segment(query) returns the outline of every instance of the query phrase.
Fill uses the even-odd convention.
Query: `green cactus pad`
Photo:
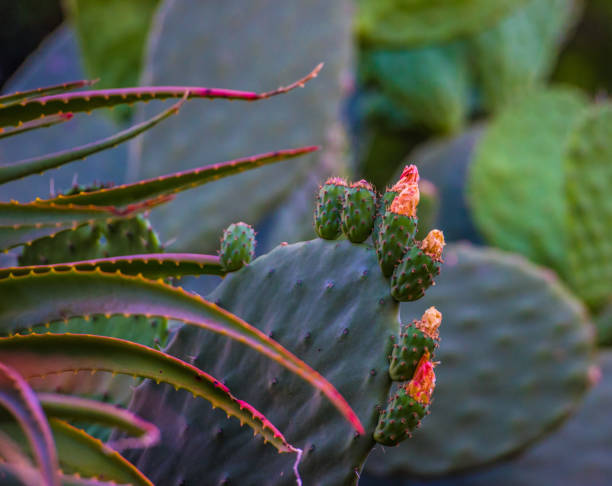
[[[367,239],[372,231],[376,214],[376,193],[366,181],[360,181],[345,189],[344,202],[341,215],[342,223],[342,229],[347,238],[354,243],[361,243]]]
[[[362,51],[359,58],[359,75],[361,84],[370,87],[377,87],[392,101],[393,109],[408,116],[413,124],[436,132],[449,133],[458,131],[464,123],[468,113],[469,97],[469,72],[467,68],[465,43],[455,42],[438,46],[431,46],[415,49],[367,49]]]
[[[413,240],[416,234],[418,218],[399,214],[386,210],[380,223],[379,227],[377,251],[381,270],[385,277],[390,277],[393,273],[395,266],[399,264],[402,258],[410,246],[414,244]]]
[[[99,88],[112,88],[137,85],[143,62],[144,49],[151,21],[159,0],[139,0],[127,2],[120,0],[67,0],[65,5],[78,37],[81,56],[89,76],[93,78],[100,78]]]
[[[381,276],[374,249],[344,240],[317,240],[280,246],[235,273],[228,275],[209,299],[241,316],[302,358],[332,382],[357,413],[366,429],[365,436],[356,436],[353,430],[320,394],[315,394],[292,376],[239,344],[182,327],[167,350],[170,354],[190,357],[195,365],[207,369],[230,387],[241,391],[241,397],[261,410],[285,435],[290,442],[305,452],[299,467],[303,483],[335,486],[356,484],[361,466],[374,442],[372,437],[381,409],[385,407],[391,382],[387,370],[393,335],[398,334],[397,305],[390,296],[388,281]],[[225,419],[225,415],[171,389],[146,385],[137,391],[131,408],[145,419],[152,419],[162,427],[162,445],[136,458],[136,463],[157,484],[187,484],[218,485],[224,480],[237,484],[296,485],[292,467],[295,458],[286,454],[278,455],[274,449]],[[206,454],[184,454],[184,450],[206,451]]]
[[[567,148],[565,161],[566,173],[566,191],[568,203],[568,221],[567,225],[569,245],[568,250],[569,267],[568,280],[575,291],[590,306],[596,310],[612,298],[612,244],[610,240],[612,233],[612,201],[610,194],[612,183],[612,103],[603,105],[594,107],[580,122],[571,133]]]
[[[573,90],[556,88],[550,90],[533,92],[509,107],[490,123],[478,145],[468,178],[467,193],[476,225],[490,243],[503,249],[520,253],[535,262],[552,267],[562,274],[566,274],[565,207],[563,150],[571,128],[586,107],[586,101],[580,93]]]
[[[246,3],[234,0],[220,3],[191,0],[175,0],[161,5],[154,19],[142,82],[157,85],[178,83],[266,91],[301,78],[322,61],[326,64],[315,81],[289,95],[254,103],[190,102],[177,118],[160,130],[146,134],[136,143],[129,171],[133,179],[154,177],[166,172],[189,169],[201,165],[203,160],[212,163],[246,156],[250,154],[306,144],[326,145],[331,126],[338,121],[343,93],[343,76],[352,56],[350,1],[292,0],[279,3],[257,0]],[[219,233],[233,221],[246,220],[256,225],[281,204],[305,178],[305,174],[324,157],[322,152],[302,158],[289,166],[268,167],[216,182],[205,189],[192,191],[154,212],[151,220],[164,239],[177,238],[176,250],[212,252],[216,250]],[[193,225],[191,215],[193,207],[213,208],[199,224]],[[151,102],[136,117],[148,118],[160,108]],[[249,204],[237,204],[237,198]]]
[[[478,33],[469,39],[470,51],[486,109],[496,110],[525,93],[543,80],[550,72],[553,67],[562,39],[578,14],[577,2],[570,0],[528,0],[524,5],[517,9],[490,28]]]
[[[374,438],[378,443],[388,446],[394,446],[404,439],[411,436],[411,431],[419,425],[421,420],[427,413],[428,407],[421,404],[412,398],[408,393],[404,386],[400,386],[389,402],[386,409],[382,411],[374,434]]]
[[[246,264],[250,263],[254,256],[255,240],[255,231],[251,226],[242,222],[232,224],[225,229],[221,241],[221,246],[219,255],[221,263],[226,271],[232,272],[240,269]]]
[[[386,44],[398,47],[406,47],[411,45],[428,44],[446,41],[454,38],[471,34],[493,24],[505,15],[526,2],[526,0],[445,0],[433,2],[429,0],[359,0],[356,21],[356,33],[361,42],[370,44]]]
[[[407,248],[407,249],[400,262],[394,268],[391,280],[391,295],[397,300],[403,302],[416,300],[422,297],[430,286],[434,284],[434,279],[440,272],[440,262],[436,260],[427,254],[416,244]]]
[[[394,344],[389,367],[389,374],[392,380],[397,381],[403,381],[411,379],[422,356],[427,351],[431,357],[438,345],[437,341],[426,334],[412,323],[402,326],[399,337]]]
[[[320,188],[317,199],[315,210],[314,220],[315,230],[321,238],[332,240],[337,238],[342,234],[341,221],[341,217],[344,200],[344,195],[346,187],[346,183],[340,179],[330,179]]]
[[[612,475],[612,464],[609,460],[608,452],[612,446],[612,424],[610,420],[610,411],[612,407],[612,354],[607,351],[600,354],[598,361],[601,368],[601,380],[588,395],[576,414],[558,431],[534,446],[514,460],[484,471],[466,476],[453,484],[457,486],[516,486],[540,486],[544,484],[607,486]],[[595,377],[600,374],[594,369]]]
[[[436,368],[437,383],[431,406],[431,414],[410,440],[393,449],[375,450],[368,460],[367,469],[375,475],[409,474],[421,476],[440,475],[487,464],[523,449],[558,425],[579,405],[589,386],[588,376],[594,350],[592,328],[587,323],[583,307],[558,282],[551,272],[534,266],[518,255],[463,245],[448,245],[445,250],[445,265],[435,285],[418,304],[401,304],[403,322],[419,317],[418,308],[433,305],[444,313],[442,328],[442,343],[435,358],[444,364]]]

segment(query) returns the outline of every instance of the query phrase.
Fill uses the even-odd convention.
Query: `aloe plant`
[[[53,197],[24,203],[10,201],[0,202],[0,250],[24,247],[19,266],[0,269],[0,438],[1,476],[28,484],[153,484],[113,449],[152,445],[160,435],[155,425],[133,416],[130,412],[88,399],[70,396],[71,386],[64,384],[61,395],[40,392],[47,377],[67,372],[106,372],[129,375],[169,384],[205,399],[251,428],[279,451],[301,454],[261,412],[233,395],[225,384],[189,363],[146,345],[106,334],[99,321],[145,317],[130,324],[148,324],[148,319],[171,320],[224,335],[256,350],[312,385],[329,400],[359,434],[365,433],[360,420],[340,393],[319,373],[268,336],[235,315],[202,298],[168,283],[167,278],[188,275],[225,275],[230,268],[216,255],[151,253],[151,249],[161,249],[140,215],[170,200],[175,193],[231,175],[312,152],[318,147],[303,147],[252,156],[125,185],[74,190]],[[128,140],[149,129],[177,112],[189,98],[214,98],[255,101],[286,93],[315,77],[322,66],[318,66],[309,75],[287,86],[263,93],[194,87],[176,86],[74,91],[94,83],[81,81],[0,96],[0,137],[12,137],[24,132],[70,121],[75,113],[154,99],[176,98],[177,102],[156,116],[108,138],[61,152],[9,163],[0,166],[0,184],[72,163]],[[79,253],[74,241],[87,242],[100,254],[102,229],[107,229],[106,253],[112,244],[144,249],[137,254],[122,254],[75,260],[69,256]],[[119,428],[135,436],[105,445],[85,432],[70,425],[67,420],[83,421]],[[145,228],[132,247],[129,241],[134,235],[128,231],[111,241],[113,227]],[[55,262],[35,258],[38,251],[49,251]]]

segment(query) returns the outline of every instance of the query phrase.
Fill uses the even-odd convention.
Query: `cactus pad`
[[[593,308],[599,308],[612,298],[612,244],[610,240],[612,233],[612,200],[610,196],[612,181],[612,104],[608,104],[594,107],[573,131],[569,139],[565,162],[566,166],[566,190],[568,202],[568,238],[571,244],[568,248],[569,270],[568,279],[575,292]]]
[[[376,194],[371,185],[367,182],[363,180],[352,184],[345,190],[344,201],[342,212],[342,228],[344,233],[350,241],[357,243],[361,243],[367,239],[372,231],[376,214]]]
[[[588,395],[578,411],[561,429],[531,448],[518,458],[478,473],[471,474],[453,481],[453,486],[516,486],[539,486],[543,484],[607,486],[612,475],[612,464],[609,460],[608,452],[612,447],[612,425],[609,412],[612,406],[612,354],[607,351],[600,354],[598,359],[601,370],[593,367],[593,376],[596,382],[594,388]]]
[[[493,2],[488,0],[444,0],[433,2],[426,0],[409,1],[403,0],[359,0],[356,23],[356,33],[362,43],[385,44],[404,47],[410,45],[429,44],[446,41],[454,38],[471,34],[493,24],[519,6],[527,0],[497,0]]]
[[[366,470],[375,475],[405,474],[418,476],[441,475],[486,464],[521,450],[562,422],[579,404],[589,386],[589,370],[592,364],[593,333],[586,320],[583,307],[556,280],[551,272],[535,267],[520,256],[463,245],[449,245],[445,251],[445,265],[435,285],[418,304],[401,304],[402,322],[418,317],[420,306],[434,306],[444,312],[443,339],[435,357],[444,364],[436,368],[437,386],[430,414],[411,439],[392,449],[376,450],[369,457]]]
[[[535,91],[511,106],[491,122],[479,143],[469,174],[467,193],[472,207],[475,223],[490,243],[503,249],[520,253],[533,261],[553,268],[562,274],[566,273],[565,210],[563,151],[570,130],[587,105],[584,99],[577,91],[565,89],[554,89],[546,91]]]
[[[221,245],[219,257],[224,269],[230,272],[238,270],[246,264],[250,263],[254,256],[255,240],[255,232],[251,226],[242,222],[237,223],[233,223],[225,229],[221,241]]]
[[[241,397],[260,409],[281,429],[289,441],[305,451],[299,468],[304,484],[334,485],[356,485],[361,466],[374,442],[372,437],[380,410],[385,407],[391,382],[388,373],[388,357],[391,353],[391,336],[398,334],[397,305],[390,296],[388,281],[381,276],[374,249],[344,240],[332,241],[317,239],[292,245],[281,245],[237,272],[229,275],[208,298],[249,321],[310,364],[332,382],[355,410],[366,428],[365,436],[356,436],[348,424],[323,399],[283,370],[237,343],[185,327],[178,332],[168,349],[172,355],[192,357],[194,364],[209,370],[231,387],[241,390]],[[155,419],[162,429],[162,445],[143,453],[136,462],[154,482],[217,485],[224,480],[239,484],[295,485],[295,477],[292,472],[293,456],[279,454],[218,412],[180,392],[147,384],[138,390],[131,407],[142,416]],[[183,453],[184,448],[207,452],[196,456]]]
[[[250,154],[306,144],[325,144],[332,125],[337,122],[341,107],[343,74],[348,68],[351,55],[350,2],[318,0],[307,2],[292,0],[279,3],[257,0],[246,3],[235,0],[220,3],[195,0],[176,0],[162,3],[154,20],[142,83],[158,85],[181,83],[265,91],[300,78],[320,62],[326,63],[316,81],[290,95],[255,103],[195,102],[185,107],[180,116],[160,130],[148,132],[138,141],[130,163],[130,177],[149,178],[165,172],[188,169],[199,165],[242,157]],[[303,181],[305,173],[323,157],[323,152],[303,158],[290,166],[268,167],[219,181],[203,190],[195,190],[156,211],[151,220],[164,239],[177,238],[176,249],[215,251],[218,234],[233,221],[245,220],[256,226]],[[192,207],[212,208],[200,224],[192,225],[191,212]],[[142,109],[142,119],[148,118],[160,108],[153,103]],[[236,194],[249,203],[236,205]]]

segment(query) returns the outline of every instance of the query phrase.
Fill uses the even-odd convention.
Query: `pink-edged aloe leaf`
[[[227,273],[221,264],[218,256],[210,255],[183,253],[161,253],[155,254],[132,255],[94,259],[67,263],[0,268],[0,279],[11,275],[16,276],[25,275],[31,273],[44,273],[54,270],[58,271],[75,270],[90,271],[98,268],[102,271],[108,273],[120,272],[125,275],[141,275],[146,278],[156,279],[170,277],[178,277],[188,275],[212,275],[223,276]]]
[[[120,408],[114,405],[80,397],[51,393],[38,393],[37,397],[47,417],[51,417],[66,420],[76,420],[87,423],[98,424],[119,429],[131,435],[131,437],[121,438],[106,445],[118,451],[130,448],[143,448],[155,445],[159,442],[160,434],[159,429],[153,424],[139,417],[128,410]]]
[[[178,389],[184,389],[207,400],[215,407],[219,407],[232,416],[249,425],[255,432],[260,434],[281,452],[294,452],[295,450],[285,439],[281,433],[259,412],[247,403],[237,399],[230,393],[229,389],[211,376],[191,365],[174,357],[139,344],[116,338],[79,334],[32,334],[23,336],[19,335],[0,339],[0,353],[4,361],[14,367],[26,378],[30,378],[69,371],[104,371],[135,376],[171,384]]]
[[[0,477],[3,486],[40,486],[42,483],[39,471],[32,467],[25,464],[20,464],[0,463]],[[71,475],[59,474],[61,486],[133,486],[125,483],[118,483],[115,481],[106,481],[90,478],[82,478],[78,475]]]
[[[29,175],[42,173],[47,170],[59,167],[70,162],[84,159],[88,156],[104,150],[115,147],[119,144],[131,139],[151,128],[170,116],[177,113],[185,100],[184,96],[182,99],[161,113],[145,121],[104,139],[89,144],[43,156],[23,160],[0,166],[0,184],[21,178]]]
[[[214,164],[186,171],[170,174],[131,184],[127,184],[69,196],[59,195],[53,199],[39,201],[43,203],[64,204],[93,204],[98,205],[111,204],[120,206],[158,195],[167,194],[172,194],[201,185],[248,170],[300,156],[318,150],[315,145],[301,148],[281,150]]]
[[[335,387],[316,371],[268,336],[238,317],[199,296],[159,281],[151,281],[139,276],[130,276],[104,273],[98,269],[92,272],[69,270],[60,272],[56,270],[42,274],[31,273],[23,276],[10,276],[0,280],[0,294],[4,298],[0,316],[0,332],[5,334],[72,317],[83,317],[98,314],[110,315],[114,314],[156,316],[178,321],[225,335],[253,348],[301,377],[323,393],[361,435],[365,432],[358,417]]]
[[[0,403],[0,407],[6,409],[15,419],[26,438],[38,466],[44,486],[59,486],[57,453],[49,425],[40,404],[31,388],[22,376],[3,360],[4,356],[0,354]]]
[[[57,449],[59,463],[63,473],[95,478],[107,481],[113,481],[134,486],[154,486],[151,482],[135,467],[117,452],[103,444],[83,431],[61,420],[54,418],[50,418],[49,423]],[[4,422],[0,424],[0,428],[16,439],[18,443],[23,441],[20,431],[11,424]],[[69,479],[65,475],[63,479]]]
[[[79,80],[45,87],[36,88],[29,90],[22,91],[0,95],[0,109],[6,108],[10,105],[24,101],[33,98],[60,93],[64,93],[68,91],[94,85],[98,80]]]
[[[163,195],[122,208],[117,208],[110,206],[87,206],[44,204],[40,202],[20,203],[15,201],[9,202],[0,202],[0,250],[6,249],[27,243],[46,236],[52,236],[62,231],[76,228],[82,225],[99,221],[105,221],[109,222],[114,219],[149,210],[157,205],[162,204],[172,199],[172,196]]]
[[[73,118],[73,113],[65,113],[60,115],[50,115],[24,123],[12,129],[4,130],[0,127],[0,139],[18,135],[35,129],[48,127],[68,121]]]
[[[313,71],[303,78],[288,85],[272,91],[260,93],[243,91],[192,86],[164,86],[127,88],[84,91],[72,93],[45,96],[23,100],[19,103],[10,105],[4,108],[0,107],[0,126],[16,125],[45,115],[69,112],[86,112],[95,109],[157,99],[180,98],[186,95],[190,98],[220,98],[234,100],[255,101],[286,93],[298,87],[302,87],[305,83],[316,76],[322,67],[320,63]]]

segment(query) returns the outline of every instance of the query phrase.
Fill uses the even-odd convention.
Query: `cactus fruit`
[[[397,301],[410,301],[417,300],[425,294],[425,290],[434,284],[434,277],[440,273],[440,266],[443,261],[441,257],[445,243],[443,233],[439,230],[431,230],[423,241],[411,246],[403,256],[399,264],[395,266],[391,280],[391,294]]]
[[[341,217],[344,200],[344,195],[347,184],[345,180],[337,177],[333,177],[328,179],[322,187],[320,187],[315,208],[314,222],[315,230],[319,237],[331,240],[338,238],[342,234]]]
[[[382,445],[391,446],[399,444],[406,436],[411,438],[411,431],[419,426],[421,420],[428,412],[429,405],[435,385],[434,363],[429,360],[429,353],[425,352],[418,365],[414,376],[407,384],[399,386],[398,390],[389,401],[386,409],[382,411],[373,438]]]
[[[391,277],[394,267],[398,264],[412,242],[417,230],[417,222],[416,209],[420,197],[418,185],[419,178],[418,169],[413,164],[405,168],[399,181],[388,192],[399,193],[393,200],[389,209],[385,209],[378,230],[378,239],[377,252],[382,272],[385,277]]]
[[[371,185],[366,180],[361,180],[352,184],[345,189],[344,202],[342,209],[342,230],[349,240],[354,243],[361,243],[367,239],[372,231],[373,226],[376,214],[376,194]]]
[[[219,255],[222,265],[226,271],[231,272],[238,270],[251,262],[254,256],[255,240],[255,231],[251,226],[243,222],[238,222],[230,225],[224,230]]]
[[[564,288],[549,270],[536,267],[522,257],[497,250],[454,244],[445,248],[445,263],[436,283],[418,303],[400,303],[402,323],[420,317],[420,308],[434,306],[444,312],[443,345],[436,349],[435,359],[444,364],[436,368],[437,385],[431,412],[413,438],[393,448],[376,448],[368,458],[366,472],[387,478],[399,475],[414,477],[439,476],[482,466],[517,453],[550,432],[578,407],[589,388],[594,355],[593,333],[583,306]],[[390,479],[380,484],[394,484]]]
[[[402,381],[409,380],[414,374],[420,361],[425,355],[429,356],[433,356],[434,350],[438,346],[439,336],[438,329],[441,323],[442,315],[436,308],[432,306],[425,312],[420,320],[416,320],[409,324],[403,325],[400,331],[399,338],[394,344],[389,367],[389,374],[392,380],[397,381]]]

